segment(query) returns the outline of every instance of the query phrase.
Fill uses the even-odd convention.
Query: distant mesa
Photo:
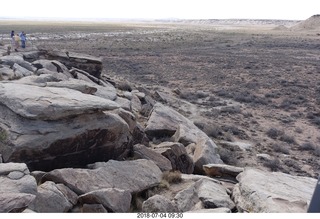
[[[304,21],[300,22],[296,25],[291,28],[293,30],[320,30],[320,14],[316,14],[318,15],[314,15]]]

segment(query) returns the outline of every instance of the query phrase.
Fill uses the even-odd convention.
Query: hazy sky
[[[0,17],[50,17],[83,18],[171,18],[196,19],[220,19],[241,18],[264,19],[283,19],[304,20],[315,14],[320,14],[320,0],[49,0],[16,0],[12,1],[8,0],[2,0]]]

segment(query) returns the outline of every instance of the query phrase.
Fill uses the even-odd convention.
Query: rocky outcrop
[[[109,188],[107,189],[103,189],[90,192],[79,196],[79,202],[84,205],[85,204],[100,204],[106,209],[108,209],[108,212],[121,213],[125,213],[129,211],[132,197],[130,192],[129,191],[113,188]]]
[[[25,162],[33,170],[51,170],[55,168],[85,166],[86,164],[98,161],[104,161],[117,158],[128,149],[131,137],[127,123],[117,115],[110,113],[98,112],[94,114],[87,114],[51,121],[29,119],[19,116],[4,106],[0,105],[1,110],[0,123],[6,125],[2,128],[4,135],[4,142],[6,146],[0,147],[4,162],[14,161],[19,162]]]
[[[75,67],[83,70],[89,73],[95,77],[99,79],[101,74],[102,68],[102,60],[99,58],[85,54],[81,54],[73,52],[67,51],[61,51],[54,50],[50,51],[46,51],[45,56],[47,59],[52,60],[56,60],[62,63],[69,68]]]
[[[233,191],[233,196],[239,212],[274,213],[303,213],[307,212],[308,205],[315,187],[317,180],[315,179],[304,177],[294,176],[278,172],[266,172],[255,169],[247,169],[242,173],[239,174],[237,178],[239,182],[235,187]]]
[[[59,213],[68,212],[73,206],[73,204],[69,202],[69,201],[65,195],[60,190],[55,183],[48,181],[38,186],[38,192],[36,197],[33,201],[28,207],[35,212],[48,213]]]
[[[179,143],[168,142],[164,142],[154,147],[154,151],[155,151],[165,157],[171,162],[172,170],[177,170],[181,172],[182,173],[192,174],[194,170],[194,164],[192,158],[188,155],[186,150],[184,146],[183,145]]]
[[[230,209],[234,209],[235,205],[229,196],[225,188],[219,184],[209,180],[204,179],[200,179],[193,184],[187,188],[181,191],[175,196],[174,200],[178,207],[182,212],[185,212],[204,208],[208,209],[209,208],[217,208],[224,207]]]
[[[244,168],[237,167],[223,164],[208,164],[203,166],[204,172],[205,170],[206,175],[213,177],[217,177],[232,178],[236,178],[240,173],[244,171]]]
[[[169,137],[173,136],[173,140],[177,142],[181,142],[183,144],[190,144],[194,142],[195,146],[190,155],[192,156],[195,166],[194,173],[204,173],[202,166],[206,164],[215,163],[223,163],[217,151],[217,147],[213,141],[203,132],[197,127],[188,119],[179,113],[172,109],[159,103],[155,104],[152,112],[148,120],[145,131],[149,138]]]
[[[147,200],[143,202],[142,207],[142,211],[145,212],[151,212],[149,213],[158,212],[162,212],[160,213],[167,212],[179,212],[179,211],[175,203],[174,203],[165,197],[160,195],[154,195]]]
[[[137,159],[143,159],[152,160],[161,170],[162,171],[168,171],[172,170],[172,166],[170,160],[151,149],[150,149],[143,145],[139,144],[135,145],[134,145],[133,149],[134,157]]]
[[[67,186],[79,195],[80,195],[97,190],[111,188],[115,188],[128,191],[131,193],[137,193],[160,184],[162,172],[154,162],[148,160],[140,159],[141,160],[127,161],[117,161],[111,160],[107,162],[101,162],[90,165],[90,169],[74,169],[70,168],[64,169],[57,169],[50,172],[45,175],[42,180],[45,181],[52,181],[56,183],[61,183]]]

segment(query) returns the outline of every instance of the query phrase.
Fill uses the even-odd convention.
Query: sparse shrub
[[[283,141],[284,142],[291,144],[295,144],[296,142],[294,137],[292,136],[286,135],[288,134],[284,134],[280,136],[279,140]]]
[[[220,135],[221,135],[221,131],[220,127],[213,125],[209,126],[207,126],[207,127],[204,131],[207,135],[211,137],[216,138]]]
[[[162,180],[166,181],[170,184],[171,183],[180,183],[182,180],[181,176],[181,172],[179,171],[167,171],[163,172],[162,176]]]
[[[216,138],[220,135],[222,134],[221,128],[220,127],[213,124],[208,124],[203,122],[197,121],[199,122],[194,122],[195,125],[210,137]]]
[[[320,157],[320,148],[318,145],[316,148],[315,146],[314,154],[319,157]]]
[[[312,143],[308,142],[301,144],[299,148],[301,149],[299,150],[307,151],[311,151],[315,149],[315,147]]]
[[[133,90],[131,86],[128,82],[122,82],[118,84],[117,83],[116,87],[121,90],[126,91],[132,92],[131,91]]]
[[[238,161],[236,157],[236,152],[228,150],[228,149],[222,147],[218,147],[218,150],[217,151],[220,156],[220,158],[225,164],[232,165],[236,166],[238,163]]]
[[[181,92],[179,96],[181,99],[190,100],[188,101],[193,100],[197,99],[197,98],[194,92]]]
[[[320,117],[314,117],[311,121],[312,123],[320,127]]]
[[[295,130],[295,132],[299,133],[299,134],[303,133],[303,130],[299,127],[298,126]]]
[[[267,167],[272,171],[276,171],[280,169],[281,167],[281,163],[279,159],[277,157],[276,159],[270,160],[265,160],[264,162],[264,166]]]
[[[220,111],[221,113],[236,114],[241,113],[241,110],[239,106],[230,106],[226,107],[222,107]]]
[[[272,147],[275,152],[277,152],[285,154],[290,154],[289,148],[287,146],[278,144],[273,144]]]
[[[272,127],[273,128],[271,128],[266,132],[267,136],[273,139],[277,139],[283,132],[277,129]]]
[[[239,135],[241,132],[241,130],[235,126],[227,126],[223,127],[223,129],[225,132],[232,133],[234,135]]]
[[[230,92],[223,89],[218,91],[217,90],[216,94],[221,97],[232,98],[233,96],[234,95]]]
[[[296,170],[300,170],[299,164],[295,161],[291,159],[287,159],[282,162],[287,166]]]
[[[196,94],[197,98],[205,98],[209,96],[209,94],[202,91],[197,91]]]
[[[231,142],[235,141],[234,140],[234,139],[230,132],[227,132],[225,135],[225,140]]]
[[[168,189],[170,186],[169,182],[166,180],[162,179],[160,182],[160,185],[159,183],[158,188],[161,188]]]

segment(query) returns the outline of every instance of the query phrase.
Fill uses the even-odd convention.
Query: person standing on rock
[[[27,47],[26,46],[26,35],[23,30],[20,34],[21,46],[23,48]]]
[[[11,33],[11,42],[12,48],[14,48],[15,42],[14,38],[15,36],[14,30],[12,30]]]
[[[14,37],[14,41],[15,45],[14,47],[16,52],[18,52],[18,50],[20,42],[20,38],[18,34],[17,33]]]

